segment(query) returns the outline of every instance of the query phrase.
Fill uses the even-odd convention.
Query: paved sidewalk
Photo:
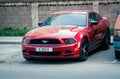
[[[7,36],[9,37],[4,36],[0,36],[0,44],[21,44],[22,40],[23,37],[13,37]],[[111,46],[113,43],[113,36],[111,36]]]
[[[18,36],[15,37],[7,36],[0,36],[0,44],[21,44],[22,40],[23,37],[18,37],[20,36],[16,37]]]

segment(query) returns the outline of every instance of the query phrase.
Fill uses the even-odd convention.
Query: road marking
[[[117,61],[118,60],[113,60],[112,63],[116,63]]]

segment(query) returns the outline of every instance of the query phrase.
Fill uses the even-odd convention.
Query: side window
[[[95,13],[91,13],[89,16],[89,25],[92,23],[97,23],[99,21],[97,15]]]

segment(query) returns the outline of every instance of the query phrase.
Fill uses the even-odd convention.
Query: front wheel
[[[84,38],[81,45],[80,50],[80,55],[78,59],[79,60],[83,61],[87,60],[88,56],[88,40],[85,38]]]
[[[35,59],[31,58],[24,57],[25,60],[28,61],[33,61]]]

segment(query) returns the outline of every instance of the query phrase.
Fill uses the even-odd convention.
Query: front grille
[[[30,52],[30,55],[37,56],[59,56],[60,54],[60,52]]]
[[[47,46],[52,45],[60,45],[62,43],[57,39],[32,39],[31,41],[30,39],[30,44],[35,45],[39,45],[44,46],[49,45]]]

